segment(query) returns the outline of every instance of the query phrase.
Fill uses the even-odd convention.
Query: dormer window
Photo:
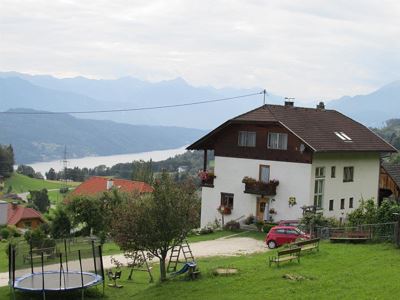
[[[334,132],[336,136],[340,138],[343,141],[347,142],[351,142],[352,140],[348,135],[343,132]]]
[[[242,147],[255,147],[256,145],[256,132],[243,131],[239,131],[238,140],[238,145]]]
[[[272,149],[287,150],[288,136],[286,133],[270,133],[272,132],[268,133],[268,149]]]

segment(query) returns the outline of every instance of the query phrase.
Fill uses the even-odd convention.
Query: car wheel
[[[267,244],[269,249],[273,249],[277,247],[275,246],[277,246],[275,241],[272,240],[267,243],[269,244]]]

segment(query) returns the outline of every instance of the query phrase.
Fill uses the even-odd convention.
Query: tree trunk
[[[167,277],[166,279],[166,260],[165,256],[161,256],[163,257],[160,257],[160,280],[161,282],[166,281]]]

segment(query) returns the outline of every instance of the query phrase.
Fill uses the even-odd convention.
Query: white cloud
[[[228,0],[213,1],[209,0],[197,1],[180,0],[158,1],[139,1],[117,0],[110,1],[2,0],[0,4],[0,70],[11,70],[38,73],[49,73],[61,76],[81,75],[99,78],[110,78],[128,75],[151,80],[159,80],[181,76],[195,85],[250,87],[254,86],[265,87],[277,94],[311,100],[328,99],[346,94],[366,93],[379,86],[399,78],[400,62],[400,39],[400,4],[395,1],[368,1],[364,0],[344,1],[323,1],[311,0],[295,1]]]

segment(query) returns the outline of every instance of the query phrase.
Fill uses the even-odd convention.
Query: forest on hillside
[[[386,122],[386,126],[382,128],[373,128],[371,129],[375,132],[391,144],[397,149],[400,150],[400,119],[391,119]],[[400,163],[400,154],[398,153],[394,153],[396,154],[392,154],[388,159],[388,162],[395,163]]]

